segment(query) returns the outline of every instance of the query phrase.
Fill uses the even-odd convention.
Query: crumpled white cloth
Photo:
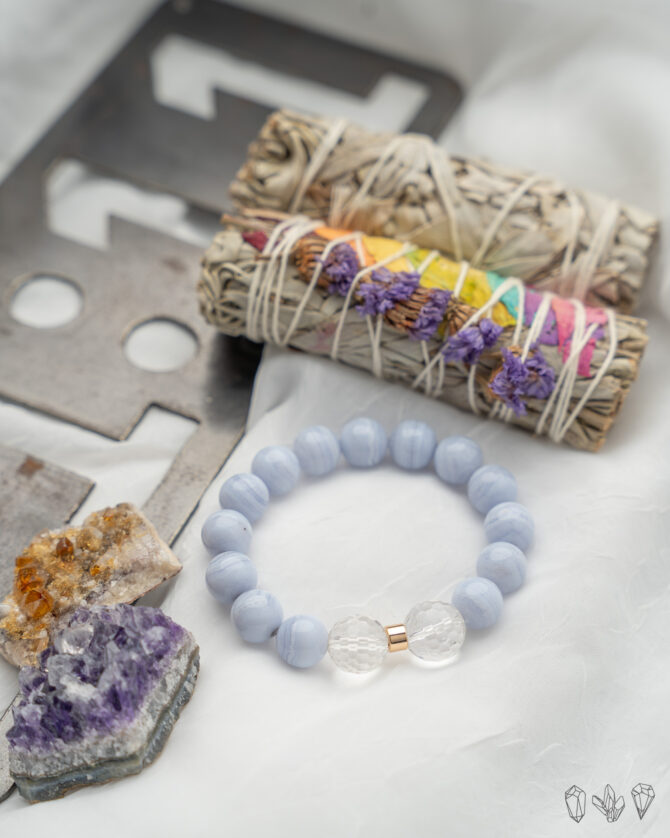
[[[78,792],[58,802],[29,807],[16,795],[0,808],[1,834],[117,834],[265,836],[531,836],[666,834],[670,826],[667,638],[670,634],[670,448],[668,379],[670,283],[662,273],[665,244],[647,286],[641,313],[650,317],[650,345],[638,380],[604,449],[597,455],[580,453],[474,417],[342,366],[288,352],[266,351],[257,379],[247,433],[175,547],[185,567],[164,601],[166,611],[193,631],[202,647],[202,669],[196,692],[156,763],[136,778]],[[422,417],[441,435],[467,432],[481,443],[487,460],[511,468],[538,526],[526,587],[506,601],[503,618],[494,630],[468,638],[459,662],[446,668],[424,669],[400,653],[371,678],[345,678],[327,662],[305,674],[282,666],[272,648],[250,648],[238,640],[227,616],[204,588],[205,553],[198,536],[204,518],[216,508],[220,479],[247,468],[256,450],[268,444],[291,441],[301,427],[318,421],[336,429],[356,413],[377,417],[389,430],[400,418]],[[670,207],[669,10],[660,3],[545,4],[540,2],[367,3],[307,4],[298,0],[254,4],[452,70],[467,82],[468,99],[445,135],[450,148],[555,173],[569,181],[638,203],[666,218]],[[387,466],[368,473],[343,470],[327,480],[307,483],[272,507],[257,525],[251,550],[263,585],[277,594],[288,613],[311,612],[329,624],[350,613],[362,612],[388,623],[402,620],[413,603],[448,597],[456,581],[471,573],[484,540],[481,521],[463,497],[427,474],[407,475]],[[112,33],[99,32],[111,5],[35,2],[30,31],[41,33],[47,58],[31,53],[14,71],[5,58],[1,95],[41,101],[27,67],[61,98],[84,82],[91,67],[91,36],[105,36],[108,50],[139,5],[119,2]],[[107,482],[103,501],[125,500],[124,483],[112,469],[114,458],[61,425],[43,432],[17,408],[1,405],[0,438]],[[128,488],[139,503],[150,489],[146,469],[164,467],[181,432],[165,426],[164,436],[137,442],[131,450],[140,484]],[[617,824],[609,826],[590,801],[609,782],[627,805]],[[568,820],[563,792],[574,783],[587,791],[586,816],[578,828]],[[36,47],[20,42],[27,15],[4,14],[4,35],[13,55]],[[29,108],[0,153],[12,158],[15,145],[43,127]],[[658,797],[640,824],[629,790],[638,782],[652,783]],[[64,68],[48,68],[50,35],[69,46]],[[0,701],[11,698],[15,672],[0,667]]]

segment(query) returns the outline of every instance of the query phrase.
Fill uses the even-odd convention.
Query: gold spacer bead
[[[408,638],[406,628],[403,624],[397,624],[384,627],[387,634],[388,646],[389,653],[408,649]]]

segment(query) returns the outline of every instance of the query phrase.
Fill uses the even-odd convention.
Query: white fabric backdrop
[[[305,674],[282,667],[272,650],[245,647],[237,638],[226,615],[204,591],[205,552],[199,542],[200,525],[216,505],[217,479],[176,548],[185,568],[165,599],[165,609],[194,632],[202,648],[199,687],[158,761],[141,776],[30,808],[15,794],[0,810],[1,834],[44,829],[55,835],[95,828],[96,834],[275,836],[471,836],[666,835],[670,826],[667,638],[670,634],[669,455],[670,284],[663,274],[664,245],[646,291],[642,313],[650,318],[651,343],[639,378],[605,449],[597,455],[577,453],[470,416],[322,360],[268,350],[258,375],[247,434],[221,476],[247,469],[254,452],[267,443],[290,442],[302,425],[318,422],[337,428],[354,414],[371,414],[390,428],[404,416],[430,421],[440,435],[468,432],[482,444],[487,460],[511,467],[538,525],[527,587],[507,600],[503,620],[493,631],[468,639],[457,665],[427,671],[400,655],[371,678],[352,681],[325,664]],[[555,173],[578,184],[634,201],[666,218],[670,209],[669,12],[661,3],[548,4],[511,2],[315,2],[267,0],[264,5],[323,27],[455,71],[469,88],[469,98],[445,135],[450,148]],[[279,596],[287,613],[312,612],[328,623],[359,611],[391,623],[422,599],[447,597],[456,580],[470,573],[483,540],[481,523],[460,494],[450,492],[429,475],[408,477],[387,467],[370,474],[343,472],[325,482],[306,485],[274,506],[257,526],[252,551],[263,584]],[[31,0],[23,5],[2,2],[0,161],[5,169],[106,59],[151,3]],[[143,500],[187,430],[163,416],[155,418],[160,431],[115,448],[77,430],[0,404],[0,439],[92,476],[102,484],[98,501]],[[609,783],[626,798],[626,811],[612,826],[589,803]],[[578,827],[569,822],[562,795],[575,782],[588,792],[587,816]],[[640,824],[629,791],[639,781],[653,783],[658,798]],[[4,663],[0,668],[0,705],[15,691],[15,672]],[[120,466],[119,456],[135,460],[132,482]]]

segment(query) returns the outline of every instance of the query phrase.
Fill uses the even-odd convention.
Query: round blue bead
[[[466,483],[477,469],[482,465],[483,459],[481,448],[474,440],[464,436],[452,436],[441,440],[436,449],[434,458],[435,470],[441,480],[452,485],[461,485]]]
[[[486,516],[484,523],[486,535],[489,542],[504,541],[515,545],[520,549],[525,551],[531,545],[534,534],[534,523],[527,509],[520,504],[512,502],[503,502],[493,507]]]
[[[228,551],[215,556],[209,563],[206,573],[206,584],[211,594],[220,602],[225,605],[231,605],[239,595],[254,588],[257,583],[257,571],[251,561],[243,554],[233,551]]]
[[[517,496],[517,486],[515,478],[506,468],[496,465],[486,465],[477,469],[469,479],[467,490],[468,496],[473,506],[484,515],[496,505],[506,501],[515,501]]]
[[[523,552],[514,544],[502,541],[497,541],[488,545],[480,554],[477,561],[477,572],[479,576],[487,578],[494,582],[503,594],[508,594],[514,592],[522,586],[526,577],[527,560]]]
[[[287,494],[296,486],[300,475],[300,464],[294,452],[286,446],[277,445],[263,448],[255,456],[252,462],[252,472],[265,483],[271,496],[279,496]]]
[[[358,418],[350,421],[343,427],[340,440],[341,448],[345,458],[353,467],[368,468],[379,464],[385,456],[387,445],[387,437],[383,427],[375,420],[368,418]]]
[[[258,589],[254,589],[243,593],[235,599],[231,611],[231,618],[241,637],[246,641],[252,643],[261,643],[267,641],[277,630],[281,624],[283,615],[282,607],[274,595],[266,591]]]
[[[482,629],[487,628],[495,624],[501,615],[503,602],[502,594],[496,584],[488,579],[480,577],[473,577],[462,580],[455,589],[452,598],[452,603],[460,612],[466,624],[469,629]]]
[[[298,615],[286,619],[280,626],[276,636],[277,648],[280,658],[290,665],[299,668],[308,668],[317,664],[326,653],[328,645],[328,632],[322,622],[310,616]]]
[[[269,491],[264,482],[254,474],[242,473],[233,476],[223,483],[220,490],[219,497],[220,504],[222,508],[234,509],[242,514],[252,523],[256,522],[262,515],[269,501]]]
[[[296,437],[293,448],[302,469],[308,476],[322,476],[333,471],[337,465],[340,455],[340,447],[338,439],[331,430],[323,426],[312,426],[304,429]]]
[[[389,444],[391,454],[396,464],[402,468],[410,470],[418,470],[426,467],[431,460],[436,446],[436,435],[430,426],[423,422],[412,420],[405,420],[396,427],[390,437]]]
[[[230,551],[236,551],[246,554],[249,548],[253,531],[251,525],[245,516],[233,509],[224,509],[213,513],[206,520],[201,530],[202,541],[212,555]]]

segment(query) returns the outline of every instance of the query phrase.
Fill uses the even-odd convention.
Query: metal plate
[[[311,79],[364,100],[380,79],[390,72],[424,86],[426,100],[405,127],[437,135],[460,99],[458,85],[442,74],[245,11],[205,0],[178,11],[171,5],[163,5],[0,186],[0,354],[0,396],[117,439],[124,439],[153,403],[200,423],[144,509],[168,542],[178,535],[204,490],[220,468],[243,429],[259,350],[215,334],[199,317],[194,290],[199,268],[199,248],[112,217],[108,252],[97,251],[52,234],[45,223],[44,180],[51,164],[62,158],[79,158],[98,171],[112,172],[119,178],[176,194],[200,210],[219,212],[225,205],[228,182],[245,157],[245,150],[272,109],[222,91],[216,92],[216,118],[209,122],[154,101],[151,84],[151,53],[169,36],[180,35],[297,78]],[[26,279],[38,273],[60,276],[73,281],[84,295],[83,310],[77,320],[53,330],[34,329],[15,322],[9,315],[9,300]],[[157,317],[173,319],[190,329],[200,344],[196,357],[179,371],[158,374],[137,369],[125,358],[122,342],[136,324]]]
[[[13,723],[12,708],[14,701],[12,701],[0,717],[0,804],[11,794],[15,787],[9,772],[9,757],[7,745],[5,737],[7,732]]]
[[[12,590],[14,561],[39,530],[58,527],[69,521],[84,501],[94,485],[90,480],[11,448],[0,446],[0,530],[2,537],[0,548],[0,601]]]
[[[241,60],[249,60],[274,72],[318,82],[335,91],[347,92],[365,101],[381,79],[389,73],[424,85],[426,92],[424,103],[402,128],[438,137],[461,100],[461,88],[451,77],[425,67],[324,36],[287,23],[208,0],[196,2],[164,5],[100,76],[68,116],[76,122],[85,106],[86,131],[69,130],[64,153],[103,167],[126,178],[145,182],[183,196],[191,203],[219,212],[226,202],[228,186],[246,155],[246,150],[273,108],[228,93],[224,88],[214,90],[216,117],[209,122],[154,102],[151,84],[151,51],[172,34],[223,50]]]
[[[180,196],[197,212],[218,214],[226,208],[228,184],[245,158],[246,149],[273,108],[225,91],[225,84],[214,84],[215,117],[209,121],[154,101],[151,64],[154,49],[173,35],[225,50],[237,60],[254,62],[269,71],[319,83],[365,102],[389,72],[425,88],[424,101],[401,128],[438,136],[461,99],[460,88],[450,77],[418,65],[338,41],[307,30],[209,0],[163,5],[146,23],[0,185],[0,396],[119,440],[126,438],[151,405],[158,405],[200,423],[143,509],[166,541],[173,542],[243,431],[259,348],[243,340],[237,342],[217,334],[199,318],[194,290],[199,270],[199,248],[116,218],[111,218],[109,248],[105,253],[55,235],[46,224],[45,179],[54,162],[69,157],[123,180]],[[37,274],[60,276],[76,284],[85,299],[80,315],[67,325],[48,330],[34,329],[14,321],[8,312],[11,298],[26,280]],[[123,341],[137,324],[161,317],[175,320],[193,332],[200,348],[194,359],[175,372],[151,373],[132,366],[123,352]],[[17,524],[5,515],[0,522],[6,543],[9,532],[18,546],[43,526],[61,524],[72,504],[87,493],[91,484],[44,465],[43,475],[62,487],[64,508],[57,511],[53,497],[44,508],[53,523],[43,524],[34,493],[25,502],[35,524]],[[2,485],[5,494],[19,498],[23,479],[35,481],[39,473],[17,475],[26,455],[7,452],[10,478]],[[4,747],[0,747],[0,801],[11,788]],[[11,716],[8,710],[0,723],[0,743]]]

